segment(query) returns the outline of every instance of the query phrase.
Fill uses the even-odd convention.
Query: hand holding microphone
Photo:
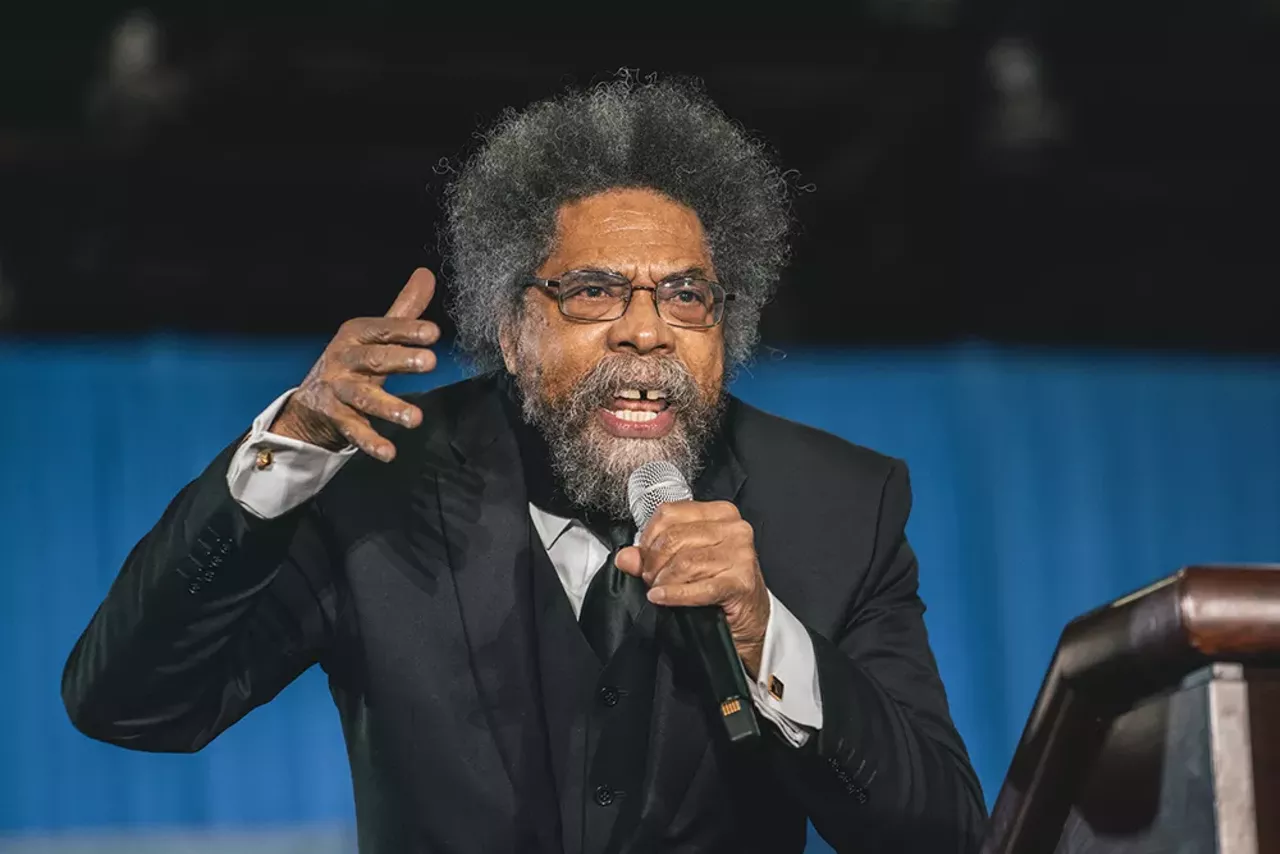
[[[629,483],[629,499],[639,532],[637,546],[619,551],[615,565],[625,573],[642,578],[650,586],[648,597],[653,604],[671,607],[702,658],[719,703],[738,697],[752,730],[756,728],[738,656],[753,677],[758,673],[770,614],[770,599],[756,556],[753,530],[731,502],[693,502],[689,486],[671,463],[651,463],[638,469]],[[733,739],[734,727],[723,709]]]

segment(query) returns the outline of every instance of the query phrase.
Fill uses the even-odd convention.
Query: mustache
[[[702,392],[688,368],[675,356],[634,356],[618,355],[605,358],[595,365],[575,386],[571,394],[575,409],[581,408],[593,409],[611,402],[624,388],[663,389],[669,406],[679,409],[691,408],[701,402]]]

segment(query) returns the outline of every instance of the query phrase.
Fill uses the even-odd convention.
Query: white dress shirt
[[[252,429],[232,459],[226,479],[232,496],[246,511],[266,520],[291,510],[317,494],[357,450],[354,446],[336,452],[267,431],[293,390],[280,395],[253,423]],[[812,641],[802,623],[770,593],[770,612],[757,679],[746,678],[758,713],[775,724],[788,743],[799,747],[822,725],[822,708]],[[576,617],[590,582],[609,554],[608,546],[578,521],[558,517],[530,504],[530,517],[563,586]],[[258,463],[263,452],[269,452],[270,464],[261,467]]]

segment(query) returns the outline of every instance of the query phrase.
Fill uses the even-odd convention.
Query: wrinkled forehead
[[[644,189],[615,189],[565,203],[557,211],[557,232],[552,251],[539,273],[543,275],[555,275],[571,269],[595,268],[611,270],[633,278],[651,278],[656,281],[672,273],[697,268],[711,274],[712,264],[704,228],[697,214],[690,208],[656,192]]]

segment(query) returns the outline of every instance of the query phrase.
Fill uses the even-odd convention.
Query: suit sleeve
[[[896,461],[884,483],[872,561],[865,582],[850,603],[841,631],[829,639],[812,631],[823,714],[823,728],[800,750],[779,743],[770,750],[794,796],[800,801],[820,834],[838,851],[910,852],[917,854],[977,851],[986,818],[981,788],[950,716],[944,689],[929,645],[923,618],[924,606],[917,593],[918,563],[904,533],[912,499],[906,465]]]
[[[258,705],[267,702],[320,657],[328,645],[339,604],[315,501],[275,519],[261,520],[247,513],[229,494],[226,471],[239,442],[221,453],[202,475],[178,493],[156,525],[133,549],[102,603],[71,652],[62,677],[62,699],[74,726],[90,737],[140,751],[195,752]]]

